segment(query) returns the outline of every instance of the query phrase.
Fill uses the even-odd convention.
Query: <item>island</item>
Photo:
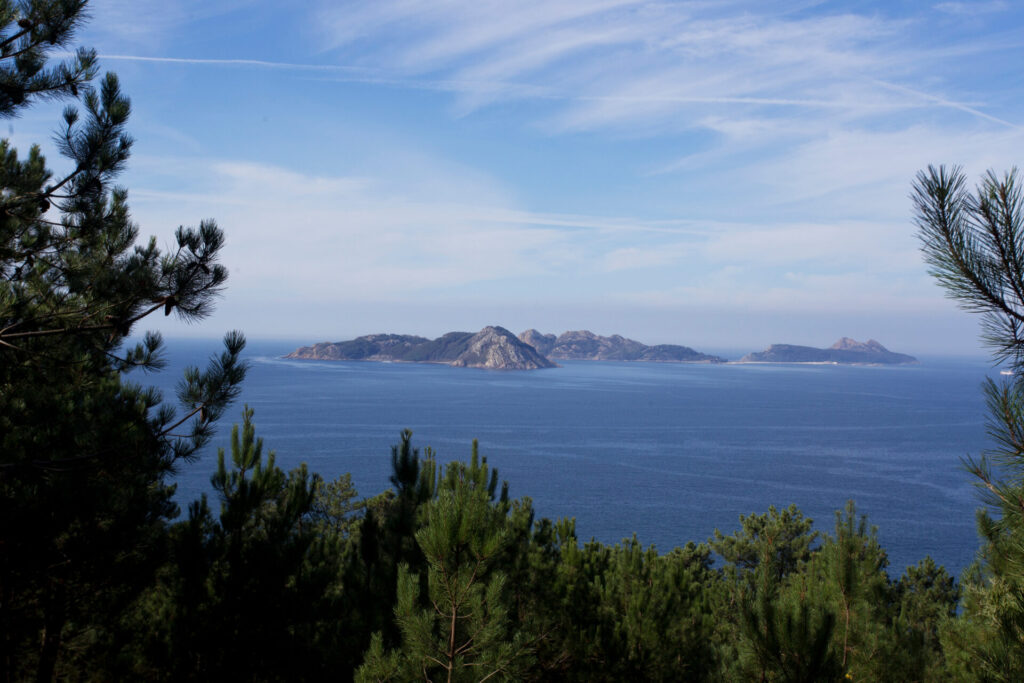
[[[822,363],[845,364],[898,365],[918,363],[917,359],[909,355],[891,352],[878,342],[872,339],[866,342],[859,342],[848,337],[844,337],[827,349],[804,346],[784,344],[773,344],[763,351],[750,353],[740,359],[739,363]]]
[[[538,352],[552,360],[644,361],[653,362],[718,363],[726,362],[725,358],[701,353],[687,346],[666,344],[651,346],[616,334],[609,337],[597,335],[588,330],[568,331],[557,337],[553,334],[543,334],[534,329],[529,329],[519,335],[520,340],[536,348]]]
[[[375,361],[437,363],[458,367],[468,367],[503,370],[527,370],[558,367],[542,355],[532,346],[521,341],[513,334],[500,326],[488,326],[478,332],[451,332],[433,340],[413,335],[379,334],[366,335],[352,340],[333,343],[326,342],[300,348],[284,357],[290,359],[348,361]]]
[[[413,335],[389,334],[372,334],[341,342],[325,342],[299,348],[283,357],[289,359],[310,360],[403,362],[444,364],[455,367],[467,367],[500,370],[529,370],[556,367],[559,360],[617,361],[692,363],[728,363],[725,358],[699,352],[687,346],[667,344],[649,346],[621,335],[601,336],[587,330],[567,331],[558,336],[529,329],[517,336],[501,326],[488,326],[478,332],[450,332],[434,339]],[[918,363],[917,359],[909,355],[892,352],[873,339],[864,343],[845,336],[827,349],[787,344],[773,344],[763,351],[747,354],[736,363],[800,363],[894,365]]]

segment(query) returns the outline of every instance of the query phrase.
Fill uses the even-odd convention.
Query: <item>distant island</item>
[[[527,370],[556,367],[554,360],[648,361],[657,362],[722,363],[727,362],[724,358],[700,353],[689,347],[677,345],[661,345],[651,346],[617,335],[603,337],[586,330],[566,332],[559,336],[541,333],[534,329],[527,330],[517,337],[503,327],[489,326],[478,332],[451,332],[433,340],[414,335],[372,334],[341,342],[327,342],[301,347],[284,357],[290,359],[439,363],[453,366],[508,370]]]
[[[469,367],[500,370],[528,370],[557,367],[556,360],[567,360],[696,363],[727,363],[726,358],[702,353],[686,346],[667,344],[649,346],[619,335],[601,336],[587,330],[568,331],[558,336],[529,329],[516,336],[501,326],[488,326],[478,332],[450,332],[433,340],[415,335],[373,334],[342,342],[326,342],[298,348],[284,358],[306,360],[405,362],[445,364],[456,367]],[[917,359],[909,355],[891,352],[874,339],[864,343],[844,337],[827,349],[775,343],[762,352],[749,353],[739,363],[777,363],[904,364],[916,363]]]
[[[284,357],[291,359],[318,360],[353,360],[434,363],[446,364],[451,366],[509,370],[524,370],[556,367],[556,365],[506,329],[496,326],[489,326],[476,333],[468,332],[451,332],[433,340],[413,335],[375,334],[337,343],[321,343],[300,348]]]
[[[629,361],[708,363],[725,363],[726,359],[716,356],[701,353],[689,347],[667,344],[651,346],[617,335],[606,337],[597,335],[587,330],[568,331],[557,337],[553,334],[543,334],[534,329],[529,329],[519,335],[520,340],[536,348],[538,352],[552,360],[584,360]]]
[[[770,345],[765,351],[750,353],[740,359],[740,363],[761,362],[810,363],[865,364],[910,364],[918,362],[916,358],[905,354],[891,352],[874,339],[863,343],[844,336],[829,348],[825,349],[803,346],[783,344]]]

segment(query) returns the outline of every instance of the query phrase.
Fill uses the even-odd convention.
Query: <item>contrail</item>
[[[950,100],[904,86],[879,80],[872,81],[883,87],[913,95],[941,106],[966,112],[978,117],[1019,131],[1024,130],[1024,127],[988,114],[980,110],[966,104]]]
[[[193,64],[200,65],[251,66],[280,69],[337,72],[366,72],[375,70],[370,68],[338,65],[322,65],[282,62],[248,59],[215,59],[195,58],[151,57],[132,55],[102,55],[100,59],[163,63]]]

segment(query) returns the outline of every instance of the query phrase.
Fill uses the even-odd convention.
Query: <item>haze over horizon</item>
[[[498,324],[517,333],[529,327],[555,333],[576,328],[698,348],[760,348],[774,342],[826,346],[842,336],[875,340],[905,353],[978,353],[978,320],[945,299],[920,259],[908,193],[915,173],[929,164],[962,164],[972,184],[989,168],[1000,174],[1024,160],[1024,6],[1010,2],[678,2],[525,0],[521,2],[381,0],[370,4],[311,2],[296,6],[245,0],[214,3],[97,0],[78,42],[98,49],[102,69],[117,72],[135,110],[129,128],[137,140],[129,170],[121,179],[143,238],[153,233],[166,245],[176,226],[214,217],[229,237],[223,260],[232,275],[216,314],[197,326],[155,322],[167,336],[214,336],[233,327],[259,337],[336,341],[379,331],[428,336]],[[9,122],[8,135],[20,151],[53,135],[62,105],[56,103]],[[52,149],[45,148],[51,167],[63,167]]]

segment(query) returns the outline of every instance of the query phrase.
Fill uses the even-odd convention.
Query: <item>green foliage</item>
[[[983,339],[995,350],[997,358],[1010,359],[1018,368],[1024,364],[1024,215],[1024,201],[1015,168],[1000,178],[991,170],[985,175],[973,195],[967,190],[965,177],[961,168],[930,167],[916,176],[912,194],[922,250],[931,273],[946,290],[948,296],[957,300],[964,309],[982,314]]]
[[[758,568],[768,568],[765,579],[775,586],[791,573],[799,569],[810,559],[813,545],[819,533],[812,530],[813,520],[804,517],[794,504],[780,511],[771,505],[767,514],[740,516],[741,529],[729,536],[724,535],[717,529],[710,547],[725,560],[726,566],[743,574],[750,579]]]
[[[162,366],[160,335],[146,334],[142,342],[126,349],[125,341],[138,321],[159,310],[193,320],[206,316],[227,275],[217,260],[224,236],[212,222],[178,230],[176,250],[164,255],[153,242],[135,247],[138,229],[129,216],[126,191],[113,184],[128,160],[132,141],[125,131],[131,106],[111,73],[94,86],[95,56],[89,49],[49,67],[47,55],[68,44],[84,16],[84,2],[73,0],[0,1],[0,115],[10,117],[41,97],[78,97],[80,109],[69,105],[54,140],[67,168],[55,175],[35,145],[22,157],[6,140],[0,141],[0,503],[0,678],[46,678],[95,667],[117,647],[113,634],[125,609],[151,581],[160,561],[167,520],[178,513],[164,478],[210,440],[215,420],[237,393],[246,369],[239,357],[245,342],[239,333],[226,336],[224,353],[205,370],[189,369],[177,395],[186,413],[179,417],[157,392],[126,381],[124,373],[134,368],[157,369]]]
[[[753,657],[744,663],[747,676],[765,681],[785,681],[789,683],[841,680],[842,666],[830,644],[835,628],[835,614],[812,603],[813,599],[805,590],[798,593],[787,601],[772,597],[763,590],[756,590],[741,606],[741,633]],[[764,568],[758,568],[757,573],[768,573]]]
[[[888,641],[884,631],[887,615],[889,581],[885,569],[889,561],[877,541],[877,529],[868,527],[866,517],[858,518],[853,501],[849,501],[843,512],[837,511],[834,536],[827,537],[808,568],[807,586],[798,588],[824,596],[826,605],[836,616],[832,646],[843,669],[855,680],[875,680],[886,671],[872,668],[881,665]]]
[[[403,564],[399,567],[396,616],[401,632],[401,649],[393,653],[384,652],[382,637],[373,639],[366,661],[357,674],[357,680],[408,680],[415,677],[430,680],[519,680],[528,661],[527,635],[520,630],[512,633],[504,573],[495,570],[495,561],[509,545],[507,486],[503,488],[501,498],[495,502],[496,475],[479,456],[475,441],[470,464],[451,462],[436,487],[437,495],[425,505],[423,525],[414,536],[427,562],[427,595],[421,600],[420,580]],[[402,458],[393,459],[396,472],[414,472]]]
[[[426,560],[414,536],[422,524],[421,508],[435,495],[437,485],[436,464],[429,449],[424,460],[411,444],[412,432],[406,429],[400,434],[401,442],[391,448],[392,482],[395,488],[366,502],[366,512],[352,538],[354,548],[344,568],[347,609],[359,623],[360,638],[352,641],[347,651],[353,671],[359,664],[374,632],[382,632],[383,644],[392,647],[400,640],[400,633],[393,612],[397,599],[399,567],[405,565],[412,574],[424,575]]]
[[[945,628],[942,640],[948,647],[952,663],[961,674],[981,680],[1018,680],[1024,677],[1024,379],[1024,202],[1015,168],[1001,178],[991,171],[985,175],[973,195],[966,189],[966,179],[959,168],[931,167],[917,176],[913,196],[922,248],[933,275],[964,308],[982,314],[983,338],[998,359],[1009,360],[1016,373],[1015,379],[998,384],[988,380],[984,386],[989,410],[989,434],[996,446],[977,459],[966,459],[965,466],[975,476],[988,508],[979,512],[978,525],[984,544],[977,568],[966,578],[963,619]]]
[[[700,680],[710,678],[716,664],[712,637],[713,618],[708,594],[717,583],[717,574],[710,569],[710,549],[692,544],[660,556],[653,547],[643,548],[635,538],[612,547],[593,541],[579,546],[573,520],[541,521],[536,524],[531,552],[526,556],[531,570],[523,582],[534,598],[523,602],[526,620],[537,637],[537,667],[532,676],[540,680],[645,680]]]
[[[783,680],[801,680],[802,676],[826,675],[833,665],[830,653],[818,646],[823,637],[827,643],[834,620],[830,612],[822,614],[810,609],[803,594],[794,604],[782,604],[779,597],[788,577],[805,570],[818,535],[812,528],[813,520],[804,517],[794,504],[780,511],[772,506],[766,514],[740,515],[741,528],[728,537],[717,530],[710,546],[725,562],[723,569],[724,586],[717,607],[724,617],[717,623],[720,654],[727,677],[781,675]]]
[[[311,521],[322,535],[335,535],[346,539],[350,537],[357,527],[359,520],[358,513],[367,508],[367,502],[358,498],[358,494],[352,482],[351,474],[346,473],[329,482],[315,477],[313,489],[314,496],[309,515]]]
[[[939,631],[954,619],[960,597],[961,589],[943,567],[936,565],[930,556],[925,558],[916,565],[908,567],[903,575],[893,586],[893,600],[895,612],[892,622],[893,634],[897,646],[890,651],[892,667],[912,674],[907,680],[941,680],[949,675],[946,666],[944,650]]]
[[[714,580],[710,567],[710,550],[705,546],[687,545],[660,557],[653,546],[643,549],[635,537],[614,547],[599,595],[605,618],[605,628],[614,641],[614,649],[606,655],[606,673],[618,678],[644,678],[650,680],[664,680],[678,676],[687,680],[701,680],[712,672],[715,655],[710,644],[711,620],[704,592]]]
[[[0,4],[0,104],[0,117],[13,117],[36,100],[78,96],[96,74],[96,56],[93,50],[80,49],[75,56],[54,66],[47,66],[49,53],[68,45],[85,17],[86,0],[34,0],[30,2],[14,2],[3,0]]]
[[[820,547],[810,551],[811,528],[794,507],[784,516],[771,509],[768,515],[742,517],[744,530],[730,538],[717,535],[730,557],[740,558],[747,568],[739,569],[730,562],[724,569],[732,598],[719,609],[735,630],[727,630],[719,648],[728,651],[730,635],[736,639],[735,658],[722,669],[725,677],[776,681],[879,680],[940,680],[947,673],[938,629],[955,614],[959,592],[950,576],[928,558],[912,568],[895,584],[886,574],[887,558],[864,517],[858,518],[852,501],[837,515],[834,533],[823,537]],[[787,539],[784,547],[799,547],[799,561],[792,562],[793,553],[777,551],[771,538]],[[788,529],[787,533],[761,534],[765,528]],[[739,616],[734,622],[727,610],[734,604]]]
[[[1020,615],[1024,608],[1019,599],[1018,578],[992,569],[980,560],[962,578],[963,594],[963,609],[960,618],[943,622],[940,635],[944,653],[956,680],[1006,682],[1019,680],[1024,674],[1024,655],[1020,640],[1014,640],[1021,632]]]
[[[286,474],[275,465],[273,451],[263,456],[262,439],[256,439],[251,410],[245,408],[241,430],[236,424],[232,433],[230,465],[223,449],[218,452],[218,469],[211,480],[221,502],[219,519],[214,519],[204,498],[190,507],[189,518],[171,528],[170,562],[165,566],[154,589],[141,601],[132,625],[148,635],[131,663],[131,675],[164,680],[270,680],[322,678],[337,663],[331,658],[332,625],[337,616],[337,550],[307,521],[320,477],[309,475],[304,466]]]

